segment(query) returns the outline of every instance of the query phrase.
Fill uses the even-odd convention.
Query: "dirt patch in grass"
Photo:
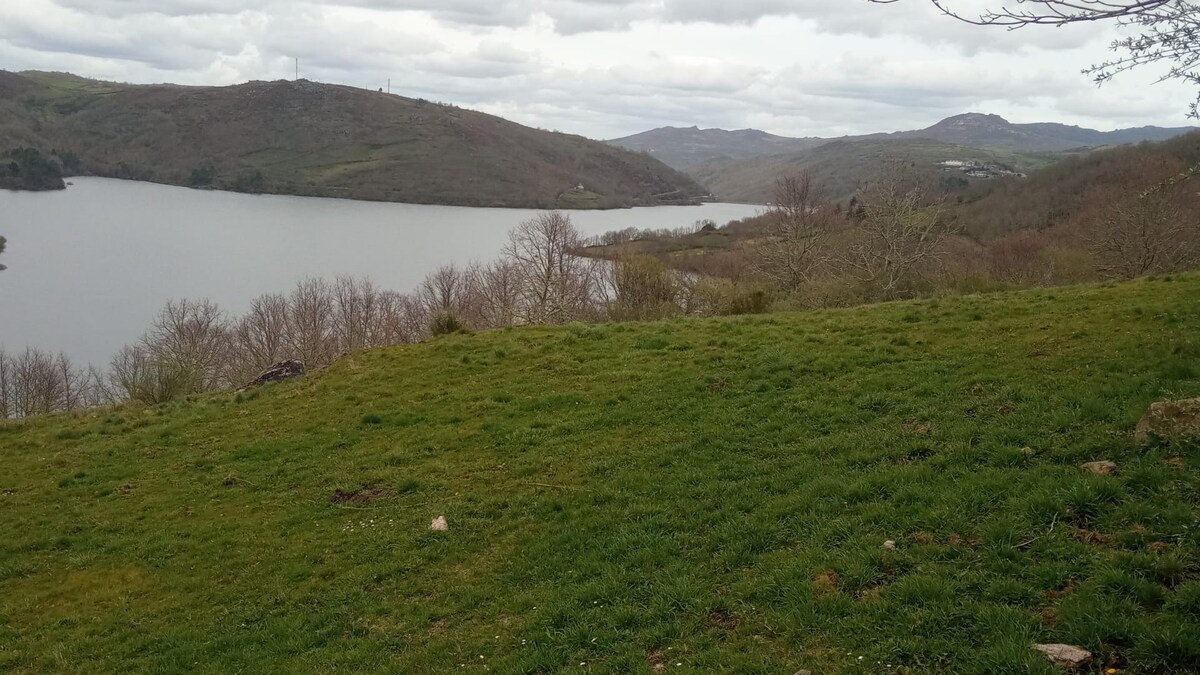
[[[338,504],[362,504],[389,498],[395,495],[395,491],[376,484],[368,484],[356,490],[350,491],[345,491],[341,489],[336,489],[330,499],[331,503]]]
[[[740,623],[736,616],[722,610],[715,610],[710,612],[707,618],[707,625],[725,632],[731,632],[737,629]]]
[[[818,597],[826,597],[837,594],[840,588],[840,579],[836,572],[832,570],[821,570],[816,573],[813,578],[812,587],[814,595]]]

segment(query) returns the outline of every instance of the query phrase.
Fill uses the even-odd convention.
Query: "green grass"
[[[1125,672],[1195,673],[1200,666],[1199,446],[1135,446],[1130,434],[1143,409],[1153,400],[1199,394],[1200,275],[1125,284],[954,298],[835,311],[651,323],[533,328],[444,337],[426,344],[357,354],[303,380],[151,408],[126,408],[0,425],[0,670],[11,672],[638,672],[839,673],[1054,673],[1030,644],[1048,641],[1082,644]],[[1115,476],[1087,475],[1077,465],[1102,458],[1120,463]],[[429,521],[445,513],[450,532],[429,532]]]

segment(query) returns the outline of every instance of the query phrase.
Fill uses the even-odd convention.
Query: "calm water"
[[[508,231],[534,211],[392,204],[295,197],[244,195],[94,178],[77,178],[66,191],[43,193],[0,192],[0,234],[8,238],[8,250],[0,258],[9,269],[0,273],[0,345],[11,350],[31,346],[68,353],[75,361],[105,364],[120,346],[136,339],[167,299],[208,297],[233,314],[243,311],[257,294],[287,290],[298,280],[310,276],[367,275],[384,288],[411,291],[426,274],[441,264],[492,260],[504,244]],[[756,206],[710,203],[700,207],[666,207],[572,213],[573,221],[587,236],[628,227],[683,227],[705,217],[720,223],[755,214]]]

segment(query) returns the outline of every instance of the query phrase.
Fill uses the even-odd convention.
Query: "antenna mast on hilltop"
[[[299,79],[299,75],[298,56],[295,60],[295,80],[298,81]]]

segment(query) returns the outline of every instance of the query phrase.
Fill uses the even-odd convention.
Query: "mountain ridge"
[[[1163,140],[1194,131],[1194,127],[1169,128],[1153,126],[1135,127],[1104,131],[1052,122],[1032,123],[1014,123],[996,114],[969,112],[946,118],[924,129],[837,137],[786,137],[754,129],[736,130],[664,127],[608,141],[617,146],[650,154],[676,169],[688,171],[710,163],[803,152],[837,141],[920,139],[977,147],[984,150],[1002,150],[1014,152],[1060,152],[1134,142]],[[754,137],[749,131],[769,136],[769,144],[748,142]],[[781,152],[773,152],[771,148],[782,148]],[[731,143],[741,143],[741,147],[733,147]]]

